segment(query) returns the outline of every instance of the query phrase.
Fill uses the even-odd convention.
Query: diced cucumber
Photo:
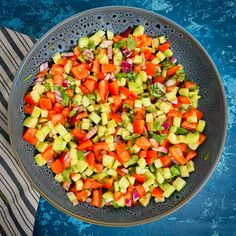
[[[177,127],[180,127],[181,123],[181,119],[182,121],[181,117],[174,117],[173,121],[173,125]]]
[[[178,177],[177,177],[172,184],[178,192],[183,189],[186,184],[186,183],[182,178]]]
[[[54,179],[58,182],[62,182],[63,181],[63,177],[62,174],[59,174],[55,175]]]
[[[154,38],[153,40],[152,38],[152,48],[158,48],[160,44],[159,41],[159,39],[158,38]]]
[[[145,71],[140,71],[139,74],[140,79],[141,77],[142,82],[146,82],[147,80],[147,75]]]
[[[197,116],[188,116],[187,118],[187,122],[192,123],[190,122],[197,123],[198,121]]]
[[[140,25],[136,27],[133,32],[133,35],[137,37],[143,35],[145,30],[143,26],[141,25]]]
[[[172,50],[168,49],[164,51],[164,55],[168,58],[172,56],[173,54]]]
[[[97,124],[101,121],[101,117],[99,116],[94,112],[92,112],[91,114],[90,112],[89,118],[96,124]]]
[[[38,142],[36,146],[36,149],[40,152],[42,153],[42,151],[43,153],[48,146],[48,143],[44,142]]]
[[[93,174],[93,170],[91,168],[87,168],[85,172],[82,174],[85,174],[87,176],[91,176]]]
[[[136,99],[134,103],[134,107],[137,108],[142,108],[142,102],[143,101]]]
[[[129,90],[138,93],[136,94],[141,94],[144,92],[143,88],[144,90],[143,86],[137,84],[137,81],[129,81],[128,84]]]
[[[112,202],[114,200],[113,193],[110,191],[106,191],[102,196],[102,197],[105,201],[107,203]]]
[[[124,207],[125,205],[125,198],[123,195],[119,200],[115,202],[118,208],[119,207]]]
[[[90,119],[84,119],[86,118],[82,119],[82,121],[81,128],[85,130],[89,130],[90,126]]]
[[[107,128],[104,126],[99,125],[98,128],[98,137],[100,137],[104,136]],[[103,113],[101,114],[105,114],[107,113]]]
[[[146,195],[139,199],[139,203],[143,206],[146,207],[149,203],[151,198],[151,194],[149,193],[146,194]]]
[[[181,177],[189,177],[189,173],[186,165],[182,165],[181,167],[180,165],[180,171]]]
[[[82,100],[82,95],[81,94],[78,94],[74,95],[74,96],[72,100],[72,104],[75,105],[80,105]]]
[[[76,165],[77,171],[80,173],[82,173],[87,169],[88,165],[87,161],[85,159],[81,159],[80,161],[79,159]]]
[[[114,184],[114,191],[117,192],[120,190],[119,187],[119,185],[117,181],[115,181]]]
[[[48,110],[45,110],[41,109],[41,117],[43,118],[47,118],[48,116]]]
[[[37,139],[41,142],[43,142],[48,134],[50,133],[50,128],[48,126],[44,126],[44,127],[37,131],[36,135]]]
[[[193,133],[189,132],[186,136],[185,141],[187,144],[194,143],[198,142],[199,138],[199,132],[195,132]]]
[[[38,120],[37,118],[30,116],[28,117],[24,120],[23,125],[29,128],[35,128],[37,126]]]
[[[112,167],[114,169],[118,169],[116,168],[122,164],[117,160],[115,160]]]
[[[78,45],[80,49],[85,48],[87,48],[89,44],[89,38],[85,36],[86,37],[80,37],[78,41]]]
[[[63,136],[67,134],[68,133],[64,126],[60,123],[59,123],[53,128],[60,134],[58,135]]]
[[[154,164],[156,168],[157,169],[161,168],[163,166],[161,160],[160,159],[156,159],[154,162]]]
[[[122,176],[119,182],[119,186],[120,190],[122,193],[126,193],[126,189],[128,188],[129,184],[129,182],[127,178],[123,176]]]
[[[153,114],[151,113],[147,113],[146,116],[146,122],[153,122],[154,121]]]
[[[114,64],[118,66],[121,65],[122,59],[123,59],[123,55],[122,55],[121,51],[118,51],[114,56],[113,58]]]
[[[105,54],[100,54],[98,57],[100,64],[109,64],[109,59],[107,55]]]
[[[130,159],[126,162],[124,164],[125,169],[126,168],[137,163],[138,159],[139,158],[135,155],[133,155],[131,159]]]
[[[38,166],[42,166],[46,164],[47,162],[43,157],[41,154],[37,154],[34,158],[35,162]]]
[[[78,203],[78,201],[76,195],[72,192],[68,192],[67,195],[68,198],[73,205],[77,205]]]
[[[111,168],[109,170],[108,168],[107,174],[115,178],[117,177],[117,173],[115,169]]]
[[[171,186],[173,185],[168,185],[170,186],[165,190],[163,194],[165,196],[163,197],[169,198],[174,192],[175,191],[175,187]]]
[[[180,175],[180,171],[178,167],[174,166],[173,165],[170,169],[171,175],[172,177],[179,176]]]
[[[195,171],[195,168],[194,163],[191,159],[190,161],[188,161],[186,165],[187,167],[188,172],[190,173]]]
[[[179,89],[179,93],[181,96],[185,96],[188,97],[189,93],[189,89],[187,88],[181,88]]]
[[[82,190],[83,186],[83,181],[81,180],[77,180],[75,184],[76,191],[78,191]]]
[[[172,176],[169,168],[163,168],[162,171],[163,177],[166,179],[170,179]]]
[[[167,140],[172,144],[178,144],[179,143],[178,136],[173,133],[169,133],[168,137],[167,135]]]
[[[113,156],[104,154],[103,157],[103,165],[106,167],[111,168],[114,162],[114,157]]]
[[[84,95],[82,99],[82,104],[84,107],[88,107],[90,105],[90,101],[88,97]]]
[[[165,102],[161,102],[160,106],[160,110],[164,112],[164,113],[168,113],[170,110],[172,106],[170,103]]]
[[[162,174],[158,171],[156,175],[156,179],[158,184],[164,184],[162,183],[166,180],[165,179]]]
[[[77,144],[71,141],[70,140],[69,145],[70,150],[71,148],[76,149],[77,148]]]
[[[156,203],[161,203],[165,202],[165,198],[164,197],[162,198],[155,197],[154,199]]]
[[[107,31],[107,38],[108,40],[112,40],[114,36],[114,33],[108,30]]]
[[[105,137],[105,141],[108,145],[109,144],[114,142],[114,137],[111,135]]]
[[[66,146],[66,142],[62,140],[64,139],[62,137],[58,137],[54,140],[53,145],[53,150],[56,151],[63,151],[64,150]]]
[[[117,80],[117,81],[119,88],[121,86],[125,86],[127,81],[126,82],[126,78],[125,78],[121,77],[123,78]],[[130,89],[129,88],[129,90],[130,90]]]
[[[166,42],[166,39],[164,35],[158,37],[160,45],[161,44],[162,44]]]
[[[201,132],[203,132],[204,128],[205,128],[206,122],[203,120],[199,120],[196,130],[196,131]]]
[[[39,117],[41,113],[41,109],[38,107],[36,106],[35,105],[31,114],[32,117],[37,118]]]
[[[137,161],[137,163],[140,167],[141,168],[145,168],[147,164],[145,159],[142,157]]]
[[[77,173],[78,174],[76,174],[72,177],[71,177],[74,182],[76,182],[81,179],[81,175]]]
[[[160,62],[159,58],[155,57],[152,61],[152,63],[156,65],[160,63],[161,61]]]
[[[145,97],[147,98],[142,98],[142,104],[146,107],[150,106],[151,104],[151,102],[150,97]]]
[[[52,57],[52,58],[55,64],[56,63],[57,64],[61,58],[61,54],[58,52],[56,52]]]
[[[131,176],[127,176],[127,178],[130,184],[133,185],[134,185],[135,181],[135,177]]]
[[[195,143],[188,143],[188,147],[192,150],[196,150],[199,146],[199,143],[197,142]]]
[[[136,174],[145,174],[146,170],[145,168],[141,168],[140,166],[136,166],[135,169]]]
[[[136,55],[135,56],[133,62],[135,64],[142,64],[144,58],[142,57],[144,56]]]
[[[77,150],[73,148],[71,148],[69,152],[69,157],[71,162],[71,166],[76,165],[78,162]]]
[[[134,144],[131,149],[131,152],[134,153],[138,153],[141,149],[138,145]]]
[[[161,62],[167,57],[160,51],[158,51],[156,55],[157,59]]]
[[[176,133],[177,129],[177,127],[175,126],[171,126],[169,129],[169,133]]]
[[[68,74],[69,74],[71,69],[73,65],[73,62],[70,60],[69,59],[64,67],[64,71]]]
[[[67,132],[63,137],[63,138],[66,142],[70,142],[72,140],[73,136],[69,133]]]
[[[95,34],[90,37],[89,40],[93,42],[95,46],[96,46],[102,42],[103,38],[103,37],[105,34],[105,32],[101,30],[98,30]]]

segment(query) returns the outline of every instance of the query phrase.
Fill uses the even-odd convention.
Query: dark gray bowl
[[[182,28],[173,22],[164,17],[148,11],[140,9],[128,7],[106,7],[89,10],[75,15],[56,26],[42,37],[30,51],[24,60],[19,69],[13,84],[9,106],[9,123],[11,142],[22,169],[36,190],[51,204],[66,213],[81,220],[100,225],[115,226],[124,226],[135,225],[156,220],[172,212],[182,206],[196,194],[205,183],[213,171],[220,157],[226,137],[227,119],[227,109],[224,91],[219,74],[208,54],[198,42],[188,33]],[[112,207],[106,207],[99,209],[86,204],[80,204],[74,207],[68,200],[63,189],[60,186],[53,178],[53,174],[45,167],[38,167],[34,164],[33,157],[35,152],[34,148],[23,141],[22,138],[23,127],[22,123],[25,116],[22,110],[23,102],[23,98],[33,79],[26,81],[22,79],[30,73],[36,74],[41,63],[46,62],[56,50],[63,51],[68,51],[71,47],[76,45],[78,37],[93,33],[100,29],[108,29],[118,33],[123,31],[130,26],[132,27],[142,23],[146,27],[146,32],[152,36],[156,36],[164,33],[171,42],[175,55],[185,68],[188,78],[197,82],[201,86],[200,94],[202,97],[199,104],[207,124],[205,131],[208,138],[204,145],[199,150],[199,156],[196,160],[196,171],[187,180],[187,186],[180,192],[175,194],[164,203],[158,204],[153,201],[146,207],[139,206],[131,208],[115,209]],[[208,161],[204,161],[201,155],[210,150],[211,157]]]

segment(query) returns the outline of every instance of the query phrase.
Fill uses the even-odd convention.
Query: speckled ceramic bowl
[[[51,204],[71,216],[90,223],[109,226],[127,226],[140,224],[156,220],[172,212],[182,206],[196,194],[206,182],[213,171],[220,157],[225,140],[227,123],[227,113],[226,102],[223,88],[220,77],[215,66],[207,53],[199,43],[188,33],[182,28],[168,19],[157,14],[140,9],[127,7],[104,7],[90,10],[77,14],[57,25],[40,39],[30,51],[20,66],[13,84],[9,106],[9,123],[11,142],[22,169],[36,190]],[[123,31],[130,26],[132,27],[142,23],[145,26],[146,32],[152,36],[163,34],[172,42],[173,51],[179,62],[183,64],[188,78],[197,82],[200,86],[200,108],[203,112],[207,125],[205,131],[208,138],[206,142],[199,148],[199,156],[196,160],[196,172],[192,173],[190,177],[186,179],[187,185],[181,192],[177,192],[163,203],[158,204],[153,201],[146,207],[139,206],[130,208],[115,209],[112,207],[106,207],[99,209],[86,204],[81,203],[74,207],[68,200],[64,191],[61,187],[53,178],[52,172],[46,167],[38,167],[34,164],[33,157],[35,152],[34,148],[22,140],[23,122],[25,116],[22,109],[24,95],[29,88],[32,80],[26,81],[21,80],[30,73],[36,74],[40,65],[51,57],[55,50],[61,51],[68,51],[71,47],[76,45],[78,37],[94,33],[99,29],[108,30],[118,33]],[[211,152],[210,158],[207,162],[200,156],[207,151]]]

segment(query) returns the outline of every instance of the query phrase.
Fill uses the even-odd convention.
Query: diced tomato
[[[187,145],[184,143],[178,143],[180,144],[175,144],[180,147],[183,152],[186,152],[187,150]]]
[[[60,124],[65,125],[65,120],[62,114],[53,114],[51,118],[52,123],[55,125],[58,123],[62,123]]]
[[[195,131],[197,127],[197,123],[191,122],[183,121],[181,125],[182,127],[188,130]]]
[[[99,71],[97,75],[98,79],[100,80],[104,80],[105,78],[104,73],[100,71]]]
[[[206,136],[204,134],[200,133],[199,136],[198,144],[200,145],[201,144],[206,140]]]
[[[95,59],[92,64],[92,69],[90,70],[96,74],[99,73],[100,69],[100,64],[98,59]]]
[[[171,110],[167,113],[167,117],[169,118],[176,117],[180,117],[181,114],[179,110]]]
[[[47,161],[51,160],[53,158],[54,154],[53,148],[52,145],[49,145],[44,151],[42,154],[42,157]]]
[[[122,121],[121,116],[119,114],[112,112],[109,114],[111,120],[114,120],[118,123]]]
[[[98,156],[102,150],[107,151],[108,151],[108,146],[106,142],[100,142],[95,144],[94,143],[93,148],[95,156]]]
[[[122,164],[123,164],[128,161],[131,157],[130,152],[127,150],[122,151],[119,155],[118,153],[118,158],[121,163]]]
[[[28,93],[24,96],[24,99],[25,103],[33,105],[35,105],[35,103],[30,92]]]
[[[117,81],[114,81],[108,84],[108,89],[112,96],[113,95],[118,95],[119,93]]]
[[[165,82],[165,78],[161,76],[158,76],[153,79],[153,83],[157,83],[158,82],[162,84]]]
[[[177,72],[180,68],[180,66],[174,66],[170,68],[167,70],[167,77],[168,77],[176,73],[176,70]]]
[[[94,153],[90,153],[86,155],[86,159],[88,163],[88,164],[90,167],[94,167],[95,163],[95,158]]]
[[[61,75],[63,73],[64,67],[60,65],[56,64],[53,64],[51,68],[51,73],[54,75],[59,74],[57,75]]]
[[[140,198],[141,198],[146,195],[146,192],[143,186],[141,185],[136,185],[135,187],[135,191],[138,193],[139,197]]]
[[[159,51],[164,52],[168,49],[170,48],[170,43],[168,42],[165,43],[160,45],[158,48]]]
[[[145,59],[145,60],[149,60],[152,54],[150,50],[149,49],[145,49],[143,52]]]
[[[62,74],[55,74],[53,78],[53,83],[57,85],[62,86],[63,85],[64,77]]]
[[[147,152],[147,151],[142,150],[140,151],[138,156],[141,158],[141,157],[146,158]]]
[[[81,141],[78,146],[78,150],[92,150],[93,144],[91,141],[91,140],[88,139],[88,140]]]
[[[85,202],[87,199],[89,195],[89,192],[85,190],[80,190],[82,191],[78,191],[75,193],[78,201],[83,202]]]
[[[88,117],[88,113],[86,112],[82,112],[77,115],[76,120],[78,120]]]
[[[120,192],[115,191],[114,194],[114,200],[117,201],[124,195]]]
[[[122,104],[122,100],[120,96],[118,95],[114,96],[112,96],[113,100],[113,104],[112,102],[111,107],[112,112],[115,112],[119,109]]]
[[[46,97],[50,99],[53,104],[56,102],[55,93],[50,91],[49,90],[46,94]]]
[[[38,130],[35,128],[29,128],[24,132],[23,136],[23,140],[35,146],[37,144],[38,140],[36,136],[36,134]]]
[[[38,73],[37,73],[35,77],[37,78],[41,78],[45,76],[48,72],[48,69],[41,71]]]
[[[197,84],[195,82],[191,81],[185,81],[184,83],[184,87],[189,89],[193,89],[196,88]]]
[[[172,145],[169,149],[169,154],[180,164],[184,165],[186,162],[185,158],[184,157],[183,152],[180,147],[179,145]]]
[[[178,101],[183,104],[191,104],[191,102],[189,98],[185,96],[178,96]]]
[[[132,176],[135,177],[135,181],[142,184],[143,183],[146,181],[146,175],[144,174],[139,174],[133,173]]]
[[[146,158],[152,158],[156,159],[158,157],[157,152],[158,151],[152,150],[148,150],[147,153]]]
[[[133,128],[135,133],[142,134],[144,130],[144,124],[145,124],[144,120],[135,120],[137,119],[133,120]]]
[[[66,92],[69,96],[70,97],[72,98],[74,95],[74,90],[72,89],[67,89]]]
[[[73,52],[77,58],[80,56],[80,51],[78,47],[75,47],[73,50]]]
[[[142,136],[143,137],[138,138],[136,142],[136,146],[137,145],[144,150],[147,150],[151,145],[148,139]]]
[[[156,72],[156,65],[154,63],[150,62],[149,61],[146,65],[146,71],[147,75],[154,76],[155,76]]]
[[[102,187],[102,184],[97,181],[93,179],[87,178],[83,184],[83,189],[94,189]]]
[[[90,93],[91,93],[85,86],[81,85],[79,86],[83,94],[86,95]]]
[[[169,156],[165,155],[167,156],[163,156],[159,158],[161,162],[163,167],[165,168],[166,167],[170,167],[172,163],[172,162]]]
[[[189,161],[191,160],[197,156],[197,152],[192,150],[190,150],[187,154],[185,158],[187,163]]]
[[[106,102],[108,97],[108,81],[106,80],[101,80],[98,84],[98,93],[100,97],[102,102]]]
[[[106,179],[106,180],[104,184],[103,183],[103,188],[108,189],[110,189],[112,187],[113,183],[113,178],[110,178]]]
[[[34,105],[29,104],[25,104],[23,108],[23,109],[26,114],[30,114],[31,115],[33,111],[34,107]]]
[[[122,167],[117,167],[117,169],[116,170],[118,175],[121,176],[125,176],[126,174],[122,169]]]
[[[142,65],[135,65],[133,71],[137,73],[140,72],[142,67],[140,66]]]
[[[75,78],[75,79],[80,80],[87,78],[89,76],[89,72],[86,65],[85,64],[81,64],[79,65],[78,65],[72,68],[71,71],[71,72]]]
[[[97,164],[94,164],[94,168],[96,169],[98,173],[101,173],[103,170],[103,164],[99,163],[95,163]]]
[[[62,154],[60,156],[60,160],[62,164],[64,169],[71,167],[70,166],[70,159],[68,155],[68,152],[62,152]],[[71,174],[73,174],[72,172]]]
[[[107,73],[114,72],[116,70],[116,66],[113,64],[102,64],[101,66],[101,70],[103,73]]]
[[[64,169],[62,163],[58,158],[56,161],[52,162],[50,168],[51,166],[51,171],[52,169],[53,173],[58,174],[62,173],[62,172]]]
[[[64,67],[66,64],[68,60],[65,58],[61,58],[58,62],[58,63],[56,64],[61,65]]]
[[[52,103],[50,99],[48,98],[40,98],[39,103],[39,105],[41,109],[50,110],[52,109]]]
[[[62,111],[62,116],[66,119],[70,118],[69,117],[70,109],[67,107],[65,107]]]
[[[96,207],[99,207],[100,209],[102,202],[102,194],[101,190],[93,190],[93,195],[92,199],[91,204],[92,205]]]
[[[93,79],[86,79],[85,83],[84,81],[84,86],[91,92],[92,92],[96,89],[97,85],[97,81],[96,81]]]
[[[54,108],[53,106],[53,110],[56,112],[54,113],[61,113],[64,108],[64,106],[63,105],[59,103],[55,103]]]
[[[156,198],[163,198],[164,197],[163,194],[164,193],[161,188],[157,187],[155,188],[154,188],[152,192],[152,196]]]
[[[83,139],[86,134],[86,132],[80,129],[76,128],[71,130],[71,134],[79,140]]]

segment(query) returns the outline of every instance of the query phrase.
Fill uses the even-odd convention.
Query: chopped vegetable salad
[[[109,206],[120,207],[131,207],[139,204],[146,206],[152,197],[157,203],[161,204],[175,192],[181,191],[187,185],[185,180],[195,169],[193,159],[197,157],[197,148],[205,141],[206,137],[203,133],[205,122],[202,118],[203,114],[198,108],[199,88],[196,83],[187,79],[183,67],[173,55],[170,42],[163,35],[153,38],[147,35],[143,26],[139,25],[136,29],[129,28],[124,32],[116,35],[112,32],[99,30],[93,35],[79,38],[77,46],[72,51],[61,53],[57,52],[49,61],[42,64],[30,90],[24,97],[24,112],[28,115],[24,121],[25,130],[23,134],[23,140],[35,146],[38,152],[34,159],[38,166],[47,165],[55,175],[55,180],[61,183],[73,205],[83,201],[97,207]]]

